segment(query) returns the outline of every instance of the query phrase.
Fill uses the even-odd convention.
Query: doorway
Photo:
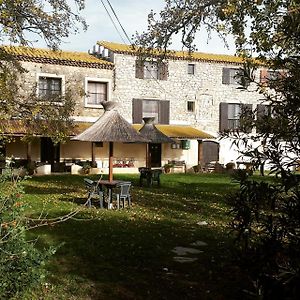
[[[203,162],[204,166],[208,163],[212,161],[219,161],[219,143],[214,141],[203,141],[202,145],[203,149]]]
[[[161,150],[162,148],[160,143],[150,143],[149,146],[150,165],[150,167],[161,167]]]
[[[48,137],[41,137],[41,145],[40,149],[41,151],[40,155],[41,161],[46,163],[51,164],[51,172],[55,172],[56,168],[59,164],[60,160],[60,145],[59,143],[54,145],[53,141]]]

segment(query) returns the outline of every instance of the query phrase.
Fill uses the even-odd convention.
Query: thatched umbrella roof
[[[80,134],[74,137],[73,140],[87,141],[94,142],[132,142],[147,142],[149,141],[133,128],[131,124],[126,121],[118,112],[116,109],[117,103],[113,102],[101,102],[105,110],[104,114],[92,125]]]
[[[73,138],[72,140],[86,141],[95,142],[109,142],[109,181],[113,181],[113,142],[147,142],[149,141],[145,138],[138,132],[117,112],[116,107],[117,103],[113,102],[101,102],[105,110],[104,114],[91,126],[81,133]]]
[[[174,143],[175,141],[169,137],[164,134],[158,129],[156,127],[154,124],[154,117],[144,117],[143,119],[144,123],[143,127],[139,130],[140,133],[152,143]]]

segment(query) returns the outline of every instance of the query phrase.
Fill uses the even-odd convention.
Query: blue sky
[[[101,2],[101,0],[86,0],[86,8],[82,13],[89,27],[86,32],[81,31],[79,34],[71,36],[61,44],[61,49],[65,50],[80,51],[86,51],[92,47],[98,40],[103,40],[124,43],[114,27]],[[151,9],[158,13],[164,5],[164,0],[110,0],[110,1],[129,37],[135,34],[136,31],[141,32],[147,29],[147,16]],[[228,41],[231,45],[230,49],[226,48],[221,40],[215,35],[213,35],[211,40],[207,41],[206,32],[202,32],[197,38],[197,43],[198,51],[204,52],[215,53],[234,54],[234,47],[231,40]],[[180,50],[181,46],[179,42],[175,40],[171,49]],[[35,46],[44,47],[43,43],[41,42]],[[108,2],[104,1],[105,5]]]

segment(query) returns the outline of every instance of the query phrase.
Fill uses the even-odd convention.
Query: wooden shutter
[[[144,77],[144,62],[141,60],[137,59],[135,65],[135,76],[136,78],[143,79]]]
[[[133,124],[141,124],[142,122],[142,110],[143,100],[141,99],[133,99],[132,106],[132,118]]]
[[[222,73],[222,83],[225,84],[230,84],[230,68],[223,68]]]
[[[168,67],[167,63],[160,63],[159,67],[158,65],[158,70],[159,74],[158,75],[158,79],[163,80],[167,80],[168,76]]]
[[[170,106],[170,101],[159,101],[159,123],[162,124],[169,124]]]
[[[221,102],[220,104],[219,111],[219,130],[222,131],[227,130],[228,128],[228,103]]]
[[[263,119],[266,115],[267,109],[267,105],[259,104],[257,106],[257,112],[256,119],[257,117],[256,129],[257,133],[261,133],[262,131],[262,127],[264,126],[263,121],[264,123]]]
[[[212,161],[219,161],[219,143],[212,141],[203,141],[203,161],[204,165]]]
[[[265,115],[266,117],[267,108],[268,106],[267,105],[259,104],[257,106],[257,120],[262,119]]]
[[[242,127],[243,132],[247,133],[251,133],[252,129],[252,124],[249,123],[252,123],[252,119],[250,120],[245,120],[245,121],[243,128]],[[244,112],[252,112],[252,104],[241,104],[241,110],[242,114]]]

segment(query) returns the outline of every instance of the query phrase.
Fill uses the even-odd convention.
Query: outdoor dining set
[[[84,178],[84,183],[88,194],[86,204],[88,207],[92,207],[92,201],[96,199],[99,201],[99,208],[105,208],[112,209],[113,207],[114,200],[116,200],[116,208],[118,209],[127,207],[130,208],[131,204],[131,197],[130,190],[132,183],[128,181],[116,180],[104,180],[101,175],[99,180],[95,181],[88,178]],[[145,181],[148,187],[152,186],[156,182],[158,187],[160,184],[160,176],[162,173],[162,169],[153,169],[145,167],[139,168],[140,176],[139,183],[142,187]]]
[[[96,181],[86,178],[84,178],[84,182],[88,193],[88,197],[86,203],[88,207],[92,207],[92,200],[98,199],[100,208],[104,208],[113,209],[113,201],[115,197],[117,209],[125,208],[126,202],[129,209],[130,208],[131,202],[131,197],[130,192],[131,182],[126,181],[114,180],[113,181],[105,180],[100,179]]]

